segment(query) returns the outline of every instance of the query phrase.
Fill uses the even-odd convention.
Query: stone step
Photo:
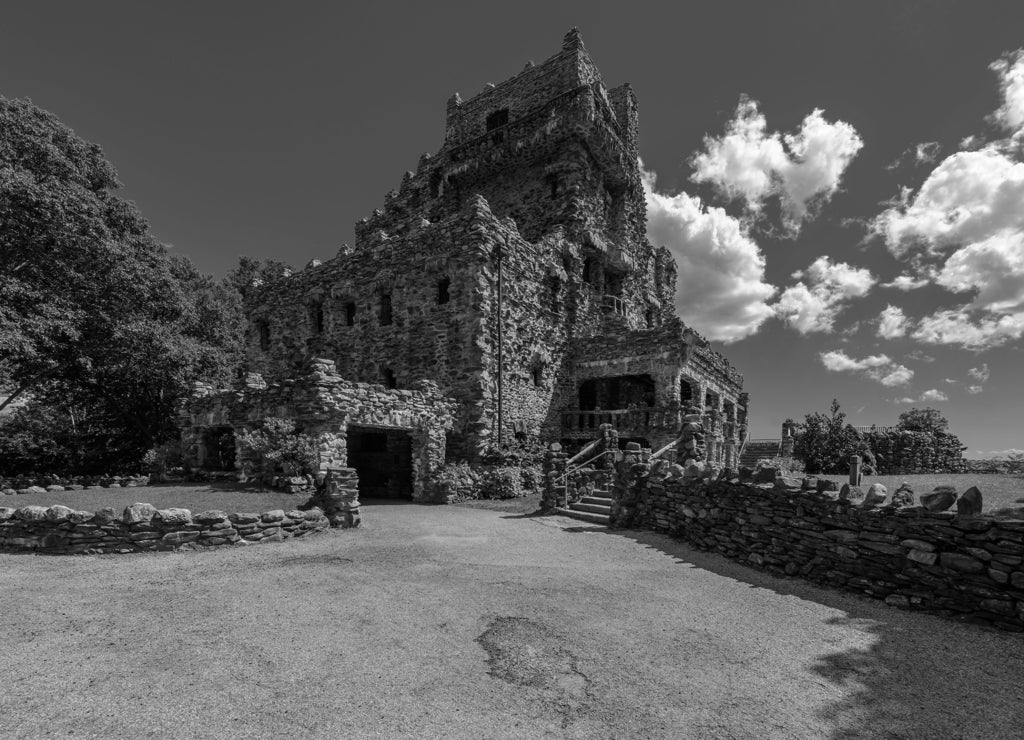
[[[556,513],[584,521],[607,526],[610,519],[608,515],[599,514],[563,508],[556,508]]]
[[[610,514],[610,505],[593,504],[581,502],[571,503],[569,508],[576,511],[582,511],[606,515]]]
[[[610,507],[614,501],[611,497],[589,496],[583,496],[580,503],[593,504]]]

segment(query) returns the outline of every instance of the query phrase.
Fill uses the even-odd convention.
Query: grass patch
[[[103,489],[0,496],[0,506],[18,508],[31,505],[47,506],[62,505],[78,510],[93,511],[108,507],[119,511],[134,503],[149,503],[159,509],[172,508],[185,508],[197,513],[208,510],[221,510],[227,512],[262,512],[276,509],[291,510],[309,500],[309,493],[291,494],[253,489],[234,484],[215,483],[186,485],[153,485],[144,487]]]
[[[915,496],[931,492],[936,486],[949,485],[955,487],[960,494],[972,486],[977,486],[982,493],[984,513],[1010,518],[1024,518],[1024,477],[1013,475],[991,474],[924,474],[920,475],[887,476],[881,475],[863,476],[864,487],[874,483],[885,485],[891,493],[904,481],[908,482],[914,490]],[[849,479],[847,475],[822,475],[817,477],[844,483]]]

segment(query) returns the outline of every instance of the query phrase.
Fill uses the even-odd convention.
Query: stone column
[[[543,462],[544,488],[542,499],[542,509],[549,510],[556,508],[565,495],[565,479],[567,455],[562,449],[558,442],[552,442],[545,453]]]

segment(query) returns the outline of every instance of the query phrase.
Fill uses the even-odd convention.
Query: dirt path
[[[3,596],[0,737],[266,737],[290,734],[320,737],[1008,738],[1017,736],[1024,719],[1024,638],[903,612],[866,600],[767,576],[648,532],[611,533],[558,517],[531,518],[471,508],[392,505],[366,508],[366,528],[297,541],[210,552],[71,558],[0,555],[0,592]]]

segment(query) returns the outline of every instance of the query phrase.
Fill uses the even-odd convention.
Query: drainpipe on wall
[[[503,297],[502,243],[499,242],[496,248],[497,276],[497,305],[498,309],[497,326],[497,446],[499,450],[503,441],[503,328],[502,319]],[[505,240],[507,246],[507,236]]]

